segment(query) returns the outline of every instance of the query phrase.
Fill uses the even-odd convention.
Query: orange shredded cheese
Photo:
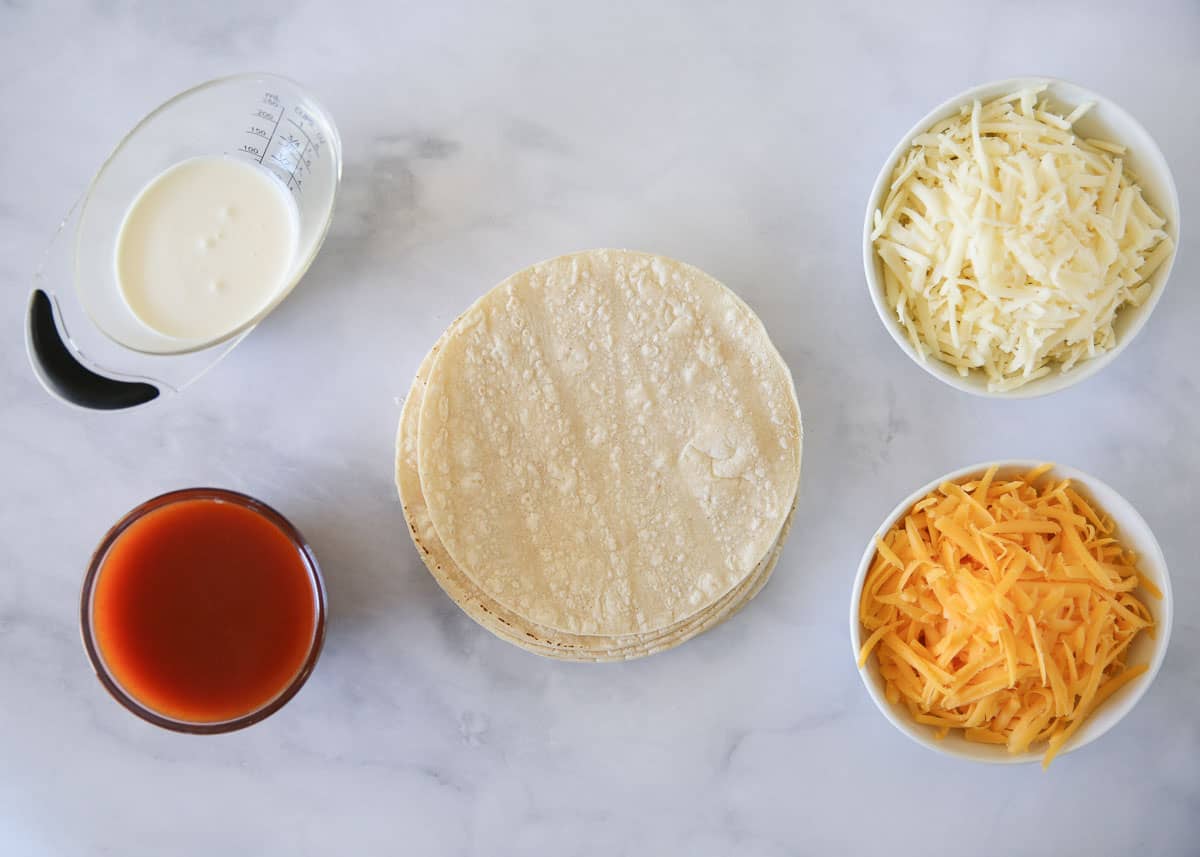
[[[1154,633],[1153,616],[1134,590],[1161,599],[1159,589],[1138,571],[1136,556],[1117,540],[1113,521],[1083,497],[1068,480],[1055,481],[1047,476],[1053,465],[1043,465],[1023,475],[1003,480],[994,467],[981,477],[958,484],[946,482],[919,502],[876,543],[876,553],[865,580],[858,615],[866,636],[860,651],[860,668],[874,652],[890,703],[904,706],[917,722],[932,726],[939,740],[955,728],[967,740],[1004,746],[1014,754],[1045,743],[1045,768],[1090,714],[1118,688],[1147,670],[1146,665],[1127,666],[1124,657],[1139,632]]]

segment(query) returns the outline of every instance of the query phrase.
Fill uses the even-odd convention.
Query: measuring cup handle
[[[35,289],[32,293],[27,316],[27,349],[36,374],[49,391],[65,401],[81,407],[96,410],[118,410],[145,404],[158,397],[160,390],[149,383],[117,380],[95,373],[82,364],[63,341],[55,321],[53,301],[43,289]]]

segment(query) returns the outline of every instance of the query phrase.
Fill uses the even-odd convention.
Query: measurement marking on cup
[[[325,137],[318,131],[316,134],[317,139],[314,141],[306,131],[304,127],[289,117],[288,121],[302,133],[315,155],[320,156],[320,146],[325,143]]]
[[[290,175],[288,185],[290,187],[294,184],[298,191],[302,186],[302,180],[295,177],[302,164],[309,167],[309,163],[305,161],[305,156],[311,148],[315,152],[316,148],[303,126],[290,117],[288,121],[292,125],[302,134],[305,140],[305,145],[298,157]]]
[[[304,162],[304,157],[312,143],[308,141],[298,157],[289,177],[289,187],[294,183],[297,190],[301,188],[301,180],[296,178],[296,174],[300,167]]]
[[[303,135],[311,147],[312,141],[311,139],[303,127],[293,119],[289,118],[289,123],[291,124]]]
[[[310,113],[299,106],[292,107],[292,111],[286,111],[276,94],[264,93],[262,103],[270,109],[259,108],[251,114],[252,118],[274,123],[269,135],[262,124],[252,123],[243,133],[267,141],[262,146],[246,143],[239,150],[256,158],[260,164],[270,167],[282,179],[286,178],[286,187],[299,194],[311,170],[313,159],[320,157],[322,147],[326,142],[323,134],[316,130],[312,136],[305,126],[312,126],[315,121]],[[279,131],[285,112],[296,112],[301,122],[289,115],[287,120],[303,138],[303,142],[290,132],[280,135]]]
[[[270,134],[267,138],[267,142],[259,155],[259,163],[262,165],[266,154],[269,150],[283,115],[283,110],[279,107],[278,97],[270,93],[264,93],[263,102],[275,108],[275,113],[273,116],[267,111],[259,109],[254,115],[256,118],[273,119],[275,123]]]

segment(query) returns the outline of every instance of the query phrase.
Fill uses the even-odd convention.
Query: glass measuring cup
[[[96,409],[115,409],[144,404],[164,392],[178,392],[211,368],[291,292],[313,261],[329,229],[342,166],[341,142],[331,117],[298,83],[273,74],[242,74],[206,82],[175,96],[142,119],[115,148],[62,224],[34,278],[27,325],[27,348],[35,373],[49,392],[73,404]],[[283,286],[260,312],[233,330],[206,341],[176,339],[152,329],[136,317],[122,296],[113,259],[118,237],[128,207],[147,184],[166,169],[189,158],[220,155],[247,161],[271,172],[289,191],[300,215],[297,248]]]

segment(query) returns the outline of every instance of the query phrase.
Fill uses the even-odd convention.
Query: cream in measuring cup
[[[236,329],[260,314],[289,282],[299,238],[299,214],[291,193],[271,172],[246,161],[220,156],[201,156],[176,163],[151,180],[134,199],[117,234],[114,263],[117,282],[129,310],[145,325],[166,336],[190,340],[213,340]]]
[[[82,198],[67,214],[36,272],[27,314],[26,345],[34,373],[48,391],[64,401],[90,409],[111,410],[135,407],[186,388],[219,362],[250,330],[289,294],[313,261],[328,231],[342,167],[340,138],[330,116],[299,84],[277,75],[253,73],[207,81],[169,99],[139,121],[100,167]]]

